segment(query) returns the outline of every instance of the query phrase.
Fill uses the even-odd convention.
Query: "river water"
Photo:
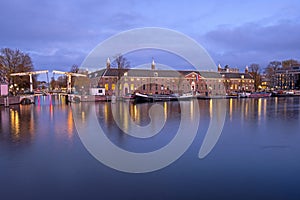
[[[184,199],[300,199],[300,169],[300,97],[284,98],[207,100],[197,100],[200,115],[199,126],[192,144],[182,156],[167,167],[148,173],[128,173],[115,170],[99,162],[90,152],[81,141],[77,126],[74,122],[73,115],[79,111],[73,108],[85,108],[85,112],[80,112],[83,123],[87,123],[89,113],[95,111],[98,123],[102,128],[107,138],[114,144],[125,150],[137,153],[151,152],[162,148],[175,138],[181,120],[182,109],[179,102],[169,102],[153,104],[125,104],[121,107],[117,107],[121,114],[125,113],[124,109],[128,109],[129,117],[121,116],[123,127],[118,127],[112,111],[113,105],[108,102],[67,105],[64,98],[59,96],[37,97],[34,105],[16,105],[8,108],[0,107],[0,199],[7,199]],[[225,122],[220,136],[215,146],[205,158],[199,159],[198,154],[213,115],[213,107],[218,101],[222,101],[222,108],[226,108],[225,113]],[[132,137],[125,133],[130,121],[141,126],[146,126],[155,118],[165,120],[164,126],[157,135],[145,139]],[[149,109],[157,104],[163,110],[149,117]],[[190,110],[192,115],[189,120],[193,123],[194,102],[183,102]],[[193,130],[185,127],[184,131],[188,134]],[[89,111],[91,104],[93,109]],[[106,154],[111,155],[109,150]]]

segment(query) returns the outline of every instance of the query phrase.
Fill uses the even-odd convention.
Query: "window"
[[[112,84],[112,90],[115,90],[115,84]]]
[[[130,87],[131,91],[134,91],[134,84],[131,84]]]
[[[156,72],[154,72],[154,77],[158,77],[158,73]]]
[[[143,90],[146,90],[146,86],[147,85],[143,84]]]
[[[105,86],[105,90],[108,90],[108,84],[106,82]]]
[[[127,76],[129,74],[126,72],[125,71],[124,76]]]

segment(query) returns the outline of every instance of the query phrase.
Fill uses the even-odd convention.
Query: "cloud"
[[[293,20],[280,20],[276,24],[264,25],[257,23],[248,23],[235,27],[226,25],[224,26],[220,26],[216,29],[208,32],[203,37],[207,44],[209,44],[209,50],[217,60],[224,60],[227,62],[232,62],[237,64],[243,62],[245,65],[255,61],[260,62],[269,62],[269,59],[288,59],[292,57],[299,60],[300,50],[300,42],[299,38],[300,32],[300,24]],[[240,61],[233,61],[238,59]]]
[[[1,47],[18,48],[29,53],[32,57],[36,68],[47,65],[69,65],[76,64],[80,65],[86,55],[100,42],[120,31],[137,26],[142,19],[137,13],[131,10],[130,6],[133,2],[127,1],[127,2],[95,0],[91,1],[78,0],[74,2],[56,0],[50,1],[38,1],[32,0],[22,1],[13,0],[9,1],[0,1],[1,12],[0,25],[1,29],[0,34],[0,43]]]
[[[188,3],[181,2],[153,1],[144,1],[128,0],[124,1],[112,0],[84,0],[64,1],[58,0],[46,1],[28,0],[24,1],[16,0],[0,1],[1,12],[0,25],[0,47],[18,48],[31,54],[37,67],[47,64],[67,65],[80,64],[79,57],[83,59],[96,45],[113,35],[129,29],[151,26],[170,28],[180,31],[195,38],[206,47],[216,62],[219,60],[228,64],[239,64],[244,65],[253,60],[268,59],[275,57],[279,58],[296,57],[299,53],[299,16],[299,3],[295,1],[278,1],[272,5],[268,2],[259,3],[255,1],[239,3],[235,1],[227,0],[222,5],[217,1],[192,1]]]

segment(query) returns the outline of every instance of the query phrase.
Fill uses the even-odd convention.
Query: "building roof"
[[[138,77],[179,77],[181,76],[180,72],[173,70],[156,70],[138,69],[131,69],[130,71],[129,69],[127,76]]]
[[[225,72],[227,73],[221,73],[221,75],[225,78],[235,79],[234,78],[238,79],[242,78],[243,75],[245,79],[252,79],[252,76],[248,73],[231,73]]]
[[[91,78],[101,77],[105,71],[107,69],[103,69],[96,71],[88,74],[88,77]]]
[[[207,71],[201,71],[199,72],[201,77],[208,78],[222,78],[221,74],[217,72]]]
[[[191,73],[195,73],[200,74],[201,77],[206,78],[222,78],[222,76],[217,72],[207,71],[187,70],[178,70],[180,71],[172,70],[160,70],[140,69],[123,69],[111,68],[109,69],[102,69],[95,72],[89,74],[88,77],[91,78],[99,77],[104,76],[119,76],[117,75],[125,76],[125,73],[127,73],[126,76],[129,77],[178,77],[185,76]]]
[[[300,69],[278,69],[274,72],[278,74],[293,73],[300,73]]]

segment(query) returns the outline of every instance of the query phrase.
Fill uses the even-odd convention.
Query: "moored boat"
[[[136,93],[135,96],[135,102],[137,103],[148,102],[165,101],[169,101],[176,100],[177,98],[177,97],[170,95],[162,95],[158,94],[150,95],[138,93]]]
[[[196,97],[197,96],[193,95],[193,93],[185,93],[183,94],[178,96],[177,99],[178,100],[188,100],[192,99]]]
[[[274,91],[272,92],[272,96],[277,97],[288,97],[295,96],[295,95],[294,91],[290,91],[278,90],[279,91]]]
[[[131,101],[135,99],[135,95],[131,94],[129,94],[122,96],[121,100],[122,99],[124,101]]]
[[[248,92],[240,92],[242,93],[238,93],[238,97],[241,98],[247,98],[252,94]]]

